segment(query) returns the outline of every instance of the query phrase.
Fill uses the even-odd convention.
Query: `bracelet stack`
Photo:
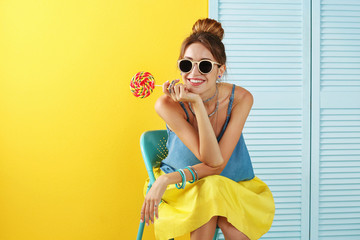
[[[180,189],[184,189],[186,184],[186,177],[185,173],[183,169],[180,169],[176,171],[179,172],[182,178],[182,181],[181,186],[178,182],[176,185],[176,188]]]
[[[182,178],[181,186],[180,183],[175,184],[176,188],[179,189],[184,189],[186,184],[186,175],[183,168],[176,171],[179,172]],[[194,167],[189,166],[184,169],[190,170],[189,171],[192,176],[192,180],[188,182],[190,183],[193,183],[199,179],[197,171],[193,168]]]

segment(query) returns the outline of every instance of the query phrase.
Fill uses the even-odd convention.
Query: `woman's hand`
[[[180,102],[186,101],[184,102],[189,102],[193,103],[197,101],[197,100],[201,100],[200,96],[197,94],[196,94],[189,92],[185,85],[181,83],[179,84],[175,84],[177,83],[181,80],[177,79],[175,81],[174,79],[171,83],[168,81],[163,84],[163,91],[167,96],[171,97],[174,101],[178,102],[182,101]]]
[[[168,185],[164,176],[164,175],[158,178],[154,183],[147,194],[146,195],[141,211],[141,222],[145,221],[147,226],[148,225],[151,220],[153,224],[154,222],[154,213],[157,219],[158,217],[158,207],[162,197]]]

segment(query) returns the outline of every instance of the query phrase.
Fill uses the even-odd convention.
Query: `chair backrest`
[[[166,130],[154,130],[152,131],[147,131],[142,134],[140,139],[140,143],[141,151],[145,164],[147,171],[149,175],[151,184],[156,181],[153,172],[153,167],[159,167],[162,160],[166,158],[168,151],[166,145],[168,135]]]
[[[150,180],[149,188],[155,181],[155,179],[153,171],[153,167],[158,167],[163,159],[165,159],[168,153],[166,146],[168,135],[166,130],[155,130],[151,131],[147,131],[142,134],[140,139],[140,143],[141,151],[145,164]],[[138,240],[142,239],[143,231],[145,223],[146,222],[140,223],[138,232],[137,239]],[[219,228],[217,225],[213,240],[216,240],[218,235]]]

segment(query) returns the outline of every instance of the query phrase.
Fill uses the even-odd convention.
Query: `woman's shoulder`
[[[180,107],[180,106],[179,102],[176,102],[171,99],[171,98],[166,95],[162,95],[156,100],[155,105],[155,110],[162,110],[170,108],[171,109],[175,109]]]
[[[155,105],[155,109],[157,113],[161,116],[164,114],[170,114],[170,116],[173,116],[174,113],[178,113],[182,116],[185,116],[185,120],[186,119],[186,115],[179,102],[176,102],[166,95],[162,95],[156,100]]]
[[[173,104],[171,103],[175,101],[171,101],[171,98],[165,95],[161,95],[156,101],[155,104],[155,108],[160,107],[162,107],[167,106]]]
[[[234,95],[234,104],[236,104],[245,100],[246,101],[253,101],[253,96],[250,91],[240,86],[236,85],[235,84]],[[222,83],[222,84],[226,90],[227,93],[230,98],[234,84],[226,83]]]

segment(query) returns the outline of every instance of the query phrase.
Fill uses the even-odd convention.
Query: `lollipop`
[[[134,96],[136,97],[145,98],[149,96],[153,91],[154,87],[160,85],[155,85],[155,80],[153,76],[149,72],[145,72],[143,71],[136,74],[135,74],[131,80],[130,85],[130,89]]]

